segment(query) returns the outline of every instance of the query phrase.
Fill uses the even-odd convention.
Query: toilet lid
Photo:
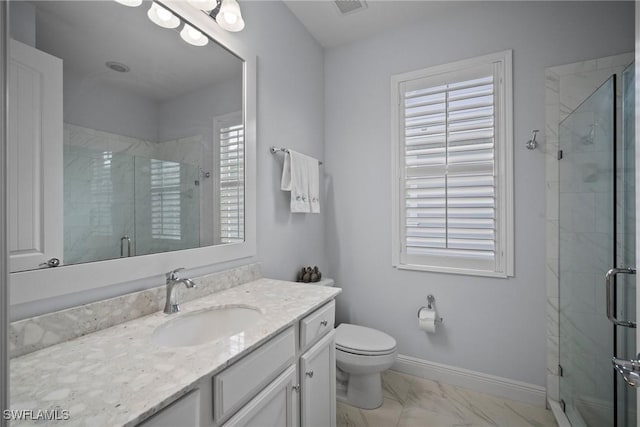
[[[383,332],[371,328],[355,325],[343,323],[337,327],[335,336],[336,348],[349,352],[359,354],[384,354],[391,353],[396,348],[396,342],[394,338]]]

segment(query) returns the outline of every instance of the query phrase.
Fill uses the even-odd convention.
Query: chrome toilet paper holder
[[[423,309],[430,310],[434,310],[435,301],[435,297],[431,294],[427,296],[427,304],[426,306],[422,306],[418,309],[417,313],[417,317],[420,318],[420,313]],[[436,323],[443,323],[443,319],[442,317],[438,317],[435,319]]]

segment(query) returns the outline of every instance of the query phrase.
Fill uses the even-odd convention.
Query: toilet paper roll
[[[425,331],[428,333],[436,333],[436,325],[438,317],[435,310],[424,307],[419,310],[418,315],[418,325],[420,329]]]

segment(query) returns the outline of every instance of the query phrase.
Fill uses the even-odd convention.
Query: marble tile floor
[[[380,408],[373,410],[362,410],[338,401],[337,406],[337,427],[502,427],[556,427],[557,425],[550,410],[500,398],[485,394],[392,371],[388,371],[383,374],[384,402]]]

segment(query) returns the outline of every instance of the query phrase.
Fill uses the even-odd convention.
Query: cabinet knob
[[[328,325],[328,321],[326,320],[322,320],[321,323],[322,326],[324,327]]]
[[[314,371],[312,370],[308,371],[307,370],[306,375],[311,378],[312,378],[314,374]]]
[[[292,388],[295,392],[299,392],[300,388],[300,385],[298,384],[294,385],[293,384]]]

